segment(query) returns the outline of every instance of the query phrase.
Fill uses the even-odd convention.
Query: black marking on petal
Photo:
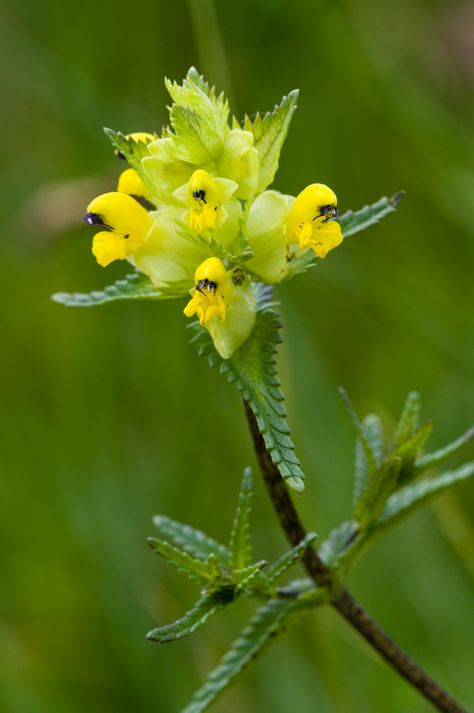
[[[209,293],[212,289],[214,295],[215,295],[218,285],[216,282],[212,281],[207,278],[199,281],[195,287],[196,290],[202,294],[204,294],[205,291]]]
[[[103,226],[105,225],[104,221],[103,216],[100,215],[95,213],[88,213],[83,216],[83,220],[88,224],[91,225],[99,225]]]
[[[205,199],[206,194],[205,190],[201,189],[198,189],[193,191],[193,198],[198,201],[202,201],[203,203],[207,203]]]
[[[335,219],[339,216],[339,211],[337,207],[333,204],[328,204],[319,207],[318,210],[319,211],[313,219],[314,222],[318,218],[324,218],[324,223],[330,220]]]
[[[89,225],[96,225],[101,226],[109,230],[113,231],[113,227],[105,223],[102,215],[94,213],[88,213],[83,216],[83,220]]]
[[[149,211],[156,210],[156,206],[149,200],[145,197],[137,194],[130,194],[130,196],[140,204],[145,210]]]

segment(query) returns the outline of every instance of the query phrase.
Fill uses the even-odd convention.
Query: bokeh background
[[[1,171],[0,534],[0,711],[7,713],[172,713],[181,709],[252,612],[252,603],[240,602],[190,639],[162,648],[143,639],[146,631],[180,616],[196,597],[195,587],[151,554],[144,538],[153,533],[152,514],[165,513],[226,538],[242,469],[254,460],[239,400],[230,386],[194,354],[179,303],[119,303],[92,310],[70,310],[49,301],[52,291],[96,289],[125,274],[123,263],[101,270],[89,254],[92,234],[80,220],[88,199],[114,185],[119,168],[101,126],[127,131],[159,129],[166,120],[163,75],[181,80],[192,63],[229,94],[237,116],[272,107],[289,89],[300,87],[301,95],[274,187],[294,194],[316,179],[335,187],[342,208],[356,208],[403,188],[408,193],[398,212],[364,234],[351,238],[313,271],[278,289],[285,325],[280,361],[291,426],[307,476],[307,493],[297,501],[305,521],[323,537],[349,513],[353,435],[335,388],[344,384],[360,412],[378,411],[389,431],[409,389],[422,391],[425,415],[436,423],[430,446],[437,448],[468,428],[472,414],[472,244],[469,229],[473,190],[472,88],[474,11],[467,2],[344,0],[338,3],[273,0],[163,2],[3,0],[0,12]],[[468,707],[474,704],[472,664],[474,546],[472,485],[465,486],[408,522],[373,549],[349,579],[352,590],[374,617]],[[381,662],[334,612],[324,609],[290,632],[214,708],[222,713],[363,713],[371,711],[423,713],[429,706]],[[253,514],[256,557],[276,557],[285,546],[258,478]]]

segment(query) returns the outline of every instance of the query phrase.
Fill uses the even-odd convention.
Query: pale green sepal
[[[256,301],[250,282],[241,269],[237,268],[229,276],[230,290],[231,292],[225,320],[217,316],[211,318],[206,326],[213,340],[215,348],[223,359],[229,359],[240,346],[245,342],[252,332],[256,318]],[[241,284],[237,284],[234,280],[242,280]]]
[[[288,267],[287,256],[287,249],[284,224],[288,211],[288,198],[277,191],[265,191],[258,196],[251,205],[247,222],[246,231],[249,247],[254,255],[245,265],[261,279],[268,283],[275,283],[281,281],[286,275]]]
[[[182,236],[177,229],[176,222],[182,214],[182,210],[175,208],[170,208],[157,212],[154,223],[145,241],[128,260],[149,278],[154,284],[159,286],[163,283],[170,284],[175,282],[186,283],[188,291],[194,285],[194,274],[196,267],[210,255],[210,251],[204,243],[196,244]]]
[[[254,139],[252,133],[238,128],[233,128],[228,134],[225,141],[223,154],[217,168],[217,173],[222,176],[229,178],[237,182],[238,186],[236,196],[241,199],[247,200],[255,195],[257,185],[259,166],[259,157],[257,149],[254,146]]]
[[[172,139],[166,138],[160,138],[148,145],[149,155],[142,158],[142,168],[148,179],[152,183],[157,194],[166,202],[173,201],[173,192],[180,186],[186,184],[196,167],[190,163],[177,159],[173,152],[173,143]]]

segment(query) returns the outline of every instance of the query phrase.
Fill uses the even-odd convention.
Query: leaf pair
[[[346,567],[374,541],[436,496],[474,475],[474,462],[470,462],[456,469],[413,483],[426,470],[437,466],[459,451],[474,437],[474,428],[469,429],[465,434],[445,447],[430,454],[420,455],[421,450],[431,432],[431,423],[420,425],[421,402],[418,393],[412,392],[408,395],[397,426],[392,444],[385,443],[381,421],[377,416],[370,414],[361,422],[343,389],[341,394],[357,434],[355,465],[353,508],[354,519],[345,522],[333,531],[318,552],[326,564],[334,568]]]
[[[287,570],[301,558],[307,548],[316,537],[316,533],[309,533],[300,544],[293,548],[268,567],[266,561],[251,562],[250,516],[252,497],[252,471],[248,467],[244,472],[228,545],[221,544],[201,531],[164,516],[154,517],[154,523],[161,535],[161,539],[149,538],[149,543],[154,552],[162,557],[170,564],[200,585],[202,596],[184,616],[172,624],[156,628],[146,637],[163,644],[189,635],[204,624],[221,609],[243,594],[268,598],[274,595],[274,584]]]

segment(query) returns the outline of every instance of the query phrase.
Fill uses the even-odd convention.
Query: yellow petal
[[[117,192],[111,192],[99,196],[92,201],[87,208],[87,222],[104,225],[121,234],[133,234],[143,240],[150,229],[152,225],[152,219],[149,214],[138,202],[128,195]]]
[[[153,141],[158,137],[154,133],[141,132],[133,132],[135,133],[128,134],[126,138],[131,139],[137,142],[142,141],[140,142],[147,143]]]
[[[148,201],[152,200],[153,196],[136,171],[131,168],[129,168],[122,172],[118,180],[117,191],[131,196],[135,198],[144,198]],[[154,205],[149,207],[153,209]]]
[[[92,252],[101,266],[105,267],[117,259],[125,259],[130,253],[131,244],[130,243],[130,238],[125,238],[125,236],[109,231],[102,231],[95,235],[93,242]]]
[[[329,251],[341,244],[343,240],[342,232],[339,224],[334,221],[327,221],[329,222],[322,223],[319,228],[313,231],[312,239],[307,243],[314,251],[318,257],[325,258]]]

